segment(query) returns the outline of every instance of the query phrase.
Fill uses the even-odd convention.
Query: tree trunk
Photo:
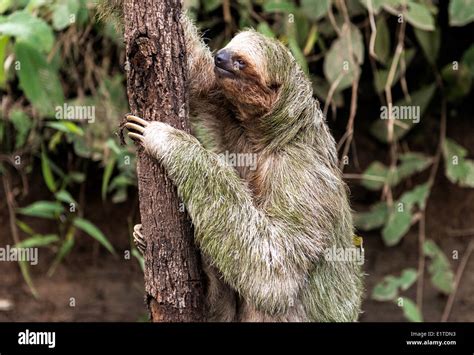
[[[203,285],[199,254],[193,242],[193,232],[189,217],[181,206],[174,186],[158,163],[141,151],[138,154],[137,170],[142,231],[147,243],[145,255],[145,284],[146,298],[152,322],[203,321]],[[189,132],[187,94],[185,83],[187,75],[186,56],[186,49],[182,27],[179,20],[182,5],[179,0],[125,0],[124,5],[125,39],[126,49],[127,92],[132,113],[151,121],[158,120]]]

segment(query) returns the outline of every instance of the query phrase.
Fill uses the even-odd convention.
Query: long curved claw
[[[145,253],[146,247],[146,243],[144,238],[141,232],[142,228],[142,224],[138,224],[134,226],[133,231],[133,237],[134,243],[137,248],[142,255]]]
[[[127,122],[125,125],[125,126],[127,129],[136,131],[142,134],[144,133],[145,129],[143,126],[138,125],[134,123]]]
[[[135,123],[142,126],[143,127],[147,127],[149,124],[149,122],[139,117],[134,115],[133,115],[130,114],[126,115],[127,122],[128,121],[132,123]]]
[[[144,141],[144,139],[143,135],[131,132],[129,132],[128,135],[132,140],[137,141],[141,143],[145,142]]]

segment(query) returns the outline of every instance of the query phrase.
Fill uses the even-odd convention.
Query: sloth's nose
[[[224,49],[220,49],[216,54],[215,59],[215,65],[219,67],[224,68],[228,67],[231,63],[231,52]]]

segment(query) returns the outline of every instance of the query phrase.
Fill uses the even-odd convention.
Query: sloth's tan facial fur
[[[229,44],[215,54],[214,61],[214,72],[216,76],[217,83],[228,100],[238,108],[238,113],[237,118],[244,121],[261,117],[269,113],[278,97],[279,83],[272,82],[268,76],[266,71],[268,59],[265,51],[267,39],[260,34],[253,31],[244,31],[235,36]]]

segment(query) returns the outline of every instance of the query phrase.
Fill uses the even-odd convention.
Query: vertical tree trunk
[[[193,243],[193,233],[189,217],[181,209],[175,188],[159,164],[140,151],[138,155],[137,169],[141,219],[143,227],[142,231],[147,243],[147,249],[145,255],[145,285],[146,297],[152,321],[203,321],[203,286],[199,255]],[[125,0],[124,5],[125,38],[127,62],[127,92],[132,113],[149,120],[157,120],[165,122],[175,127],[189,132],[187,96],[185,85],[187,73],[185,44],[183,30],[179,20],[182,5],[179,0]]]

